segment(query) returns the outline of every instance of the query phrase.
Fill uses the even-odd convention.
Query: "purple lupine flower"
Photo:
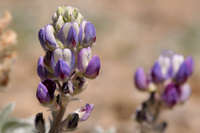
[[[58,38],[64,45],[65,46],[69,48],[75,47],[77,45],[78,41],[78,29],[79,31],[78,24],[75,22],[71,23],[65,23],[62,27],[58,33],[57,38],[58,36]]]
[[[174,84],[175,83],[171,83],[166,86],[164,91],[163,92],[161,96],[161,98],[165,104],[169,107],[172,107],[179,101],[181,93],[180,87]]]
[[[189,84],[185,84],[181,86],[181,93],[180,98],[180,102],[183,103],[188,100],[191,94],[191,88]]]
[[[65,80],[69,78],[69,77],[73,71],[75,66],[75,57],[73,53],[70,49],[64,48],[66,49],[59,49],[59,48],[55,50],[53,54],[53,61],[51,62],[54,62],[53,65],[55,72],[56,77],[60,78],[61,80]]]
[[[171,58],[172,54],[167,51],[159,57],[158,61],[155,62],[152,68],[151,73],[151,77],[153,82],[156,83],[161,83],[171,77],[172,77],[173,73],[173,68]]]
[[[194,65],[193,60],[191,57],[187,57],[189,58],[186,58],[182,64],[180,66],[174,78],[176,83],[178,84],[182,84],[187,81],[188,77],[191,76],[191,75],[193,71],[193,63]]]
[[[87,47],[92,45],[96,40],[96,30],[94,26],[91,22],[87,21],[84,20],[81,24],[80,27],[79,35],[78,36],[79,42],[83,47]]]
[[[92,79],[97,77],[99,73],[101,65],[100,62],[100,58],[97,56],[93,56],[92,58],[91,49],[90,47],[87,48],[85,48],[81,49],[78,55],[78,67],[81,73],[82,72],[87,78],[91,78]]]
[[[146,90],[148,87],[148,82],[147,77],[145,73],[143,68],[138,68],[135,73],[134,78],[134,82],[136,87],[140,90]]]
[[[75,111],[79,116],[79,120],[82,121],[86,121],[89,117],[90,116],[92,111],[93,111],[94,107],[94,104],[87,104],[83,107],[82,107],[76,111]]]
[[[54,93],[56,88],[56,83],[53,81],[48,79],[46,80],[45,80],[39,83],[36,94],[36,96],[40,103],[45,104],[47,104],[52,101],[54,97]]]
[[[47,70],[44,65],[44,59],[45,58],[41,57],[38,59],[37,72],[37,73],[41,80],[43,80],[47,79],[47,72],[48,74]]]
[[[38,36],[42,47],[44,50],[48,51],[55,50],[53,49],[58,48],[58,43],[57,45],[56,39],[54,35],[54,28],[53,26],[49,24],[50,25],[47,25],[39,30]]]
[[[164,81],[165,79],[165,78],[162,72],[162,69],[159,63],[157,61],[152,68],[151,72],[151,76],[152,80],[156,83],[160,83]]]

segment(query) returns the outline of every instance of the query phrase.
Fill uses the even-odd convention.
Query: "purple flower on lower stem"
[[[140,90],[146,90],[148,87],[148,82],[147,77],[143,69],[144,68],[138,68],[135,73],[134,78],[134,82],[136,87]]]
[[[81,73],[82,72],[87,78],[91,78],[92,79],[97,77],[99,73],[101,65],[100,62],[100,58],[97,56],[93,56],[92,58],[91,49],[90,47],[87,48],[85,48],[81,49],[78,55],[78,67]]]
[[[55,30],[54,32],[54,27],[51,25],[46,25],[46,26],[40,29],[38,35],[39,41],[40,39],[41,46],[42,46],[44,50],[48,51],[51,50],[49,51],[53,50],[58,47],[58,45],[55,38],[54,34]]]
[[[92,45],[96,40],[96,31],[94,26],[91,22],[85,21],[83,21],[80,26],[80,29],[78,37],[79,38],[79,42],[83,47],[87,47]]]
[[[176,83],[178,84],[182,84],[187,81],[188,77],[191,76],[191,75],[193,71],[193,63],[194,65],[193,60],[191,57],[187,57],[189,58],[186,58],[182,64],[180,66],[175,76],[175,78],[174,78]]]
[[[164,91],[161,96],[162,101],[167,105],[167,106],[172,107],[179,101],[181,93],[180,87],[174,84],[175,83],[171,83],[166,86]]]
[[[40,103],[45,104],[46,104],[50,103],[53,99],[54,98],[54,94],[56,87],[56,83],[53,81],[48,79],[46,80],[45,80],[39,83],[36,94],[36,96]]]
[[[78,42],[78,29],[79,31],[78,24],[75,22],[71,23],[65,23],[62,27],[58,33],[58,35],[57,35],[59,39],[64,45],[64,46],[69,47],[71,48],[76,46]]]
[[[44,58],[42,57],[41,56],[38,60],[37,70],[38,76],[42,79],[40,80],[45,80],[47,77],[47,70],[44,65]]]
[[[85,106],[80,108],[80,109],[75,112],[78,114],[79,114],[79,120],[82,121],[86,121],[89,117],[90,116],[92,111],[93,111],[94,107],[94,104],[86,104]]]

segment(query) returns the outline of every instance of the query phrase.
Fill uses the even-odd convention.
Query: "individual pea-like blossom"
[[[56,83],[54,81],[50,80],[45,80],[41,82],[40,82],[38,86],[36,95],[38,99],[40,102],[40,103],[45,104],[47,104],[51,102],[54,98],[54,94],[56,87]]]
[[[90,22],[84,20],[81,24],[80,27],[80,31],[78,37],[79,41],[81,45],[81,46],[86,47],[91,46],[96,40],[96,31],[94,25]]]
[[[94,105],[92,104],[86,104],[85,106],[74,112],[70,114],[63,120],[65,109],[69,102],[77,99],[75,96],[79,94],[85,90],[88,84],[87,79],[95,79],[99,74],[101,65],[100,61],[100,57],[96,55],[92,56],[92,48],[91,48],[96,41],[96,31],[95,26],[84,18],[77,8],[61,6],[62,7],[58,7],[57,11],[53,14],[51,23],[46,25],[39,30],[38,34],[38,38],[43,49],[46,55],[39,57],[37,67],[37,73],[41,80],[39,84],[37,89],[36,96],[39,102],[49,108],[53,113],[51,122],[53,121],[50,128],[49,133],[56,133],[66,131],[70,131],[74,130],[78,126],[78,122],[87,120],[92,112]]]
[[[139,90],[146,90],[148,87],[148,82],[147,75],[145,73],[143,68],[138,68],[135,73],[134,78],[134,82],[136,86]]]
[[[58,33],[58,35],[57,35],[59,40],[62,42],[65,47],[76,47],[76,46],[78,43],[78,34],[79,30],[78,23],[74,22],[72,23],[65,23],[61,28]]]
[[[185,103],[189,98],[191,94],[191,88],[189,84],[187,82],[194,70],[194,62],[191,56],[184,58],[184,56],[179,54],[174,53],[171,51],[164,51],[155,62],[152,67],[149,73],[145,73],[144,69],[140,67],[136,71],[134,75],[134,83],[137,89],[140,90],[150,93],[150,98],[142,103],[142,107],[138,110],[136,115],[136,119],[138,123],[142,124],[142,130],[145,129],[144,124],[141,123],[153,123],[149,126],[154,130],[159,130],[157,129],[153,128],[159,125],[166,125],[166,122],[160,123],[155,123],[153,121],[154,119],[158,119],[160,112],[161,108],[164,109],[171,109],[177,105],[179,105]],[[167,126],[164,126],[160,129],[163,133],[166,127]],[[145,132],[150,132],[148,131],[142,131]]]
[[[81,72],[88,78],[96,78],[98,76],[100,68],[100,58],[97,56],[92,56],[91,48],[89,46],[88,48],[84,48],[79,52],[78,57],[78,67],[80,71]]]
[[[82,107],[76,111],[75,112],[80,115],[79,116],[80,118],[79,117],[80,121],[84,121],[88,119],[90,115],[94,108],[94,105],[92,104],[87,104],[83,107]]]
[[[55,76],[60,79],[63,80],[67,80],[71,75],[74,70],[75,66],[75,57],[74,53],[69,49],[67,48],[61,49],[60,48],[56,49],[53,53],[52,62],[52,66],[55,72]]]
[[[43,49],[48,51],[49,50],[53,50],[58,47],[58,46],[54,33],[55,31],[53,26],[49,24],[45,26],[46,27],[41,28],[38,34],[39,39],[42,47],[43,47]]]

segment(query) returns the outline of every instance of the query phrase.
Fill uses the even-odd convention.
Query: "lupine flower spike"
[[[134,78],[134,82],[137,89],[144,92],[148,92],[150,95],[149,99],[143,102],[141,108],[137,110],[136,114],[136,118],[137,122],[141,125],[141,133],[154,132],[158,132],[163,133],[166,128],[167,124],[166,122],[159,122],[159,115],[161,112],[161,110],[172,109],[176,106],[185,103],[189,98],[191,94],[191,88],[187,82],[193,72],[194,68],[194,62],[191,56],[184,59],[183,55],[176,54],[171,51],[165,51],[158,59],[154,64],[149,73],[145,73],[144,68],[138,68],[135,73]]]
[[[46,25],[39,30],[38,36],[41,46],[45,52],[45,56],[38,59],[37,72],[41,80],[39,84],[37,89],[36,96],[39,102],[43,106],[48,108],[52,113],[52,117],[50,121],[51,125],[49,131],[45,128],[44,121],[42,113],[38,113],[36,116],[35,125],[37,131],[41,133],[45,133],[46,130],[50,133],[61,133],[67,131],[71,131],[75,130],[79,123],[88,119],[92,112],[94,108],[94,104],[87,104],[79,109],[71,113],[65,118],[63,118],[65,113],[66,108],[69,102],[76,99],[76,95],[81,93],[86,88],[87,84],[87,79],[95,79],[99,74],[100,69],[101,65],[99,56],[92,56],[92,47],[96,40],[96,31],[94,25],[90,22],[84,19],[84,18],[77,8],[70,7],[59,7],[52,17],[52,22]],[[38,119],[43,120],[39,124]]]

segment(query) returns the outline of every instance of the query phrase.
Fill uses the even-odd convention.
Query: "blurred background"
[[[38,30],[51,21],[51,15],[56,11],[57,7],[61,5],[74,6],[80,9],[83,16],[94,23],[97,31],[97,41],[93,53],[97,54],[101,57],[102,67],[100,75],[96,80],[90,81],[87,89],[79,96],[83,100],[81,103],[75,102],[70,105],[68,111],[72,111],[87,102],[95,104],[95,109],[89,120],[79,125],[79,129],[74,133],[80,133],[87,132],[87,130],[99,125],[106,129],[113,127],[117,128],[118,133],[132,133],[136,132],[135,127],[137,126],[133,119],[133,114],[142,101],[146,98],[146,95],[137,91],[133,84],[133,74],[137,67],[144,66],[147,70],[152,66],[153,62],[163,50],[169,49],[187,56],[192,55],[195,60],[195,72],[193,76],[189,81],[192,87],[192,97],[185,105],[176,107],[173,111],[164,111],[161,117],[169,122],[169,127],[166,133],[174,133],[178,132],[185,133],[199,133],[200,129],[200,82],[198,82],[200,79],[200,61],[200,15],[199,0],[106,0],[5,0],[0,0],[0,12],[1,16],[5,10],[9,10],[13,16],[12,24],[9,27],[16,31],[18,35],[18,39],[17,50],[18,56],[13,67],[11,74],[11,80],[9,86],[0,93],[0,108],[13,101],[17,104],[14,114],[15,117],[26,118],[33,116],[38,112],[43,112],[48,116],[48,111],[40,105],[35,97],[36,88],[39,82],[39,78],[36,72],[36,66],[38,57],[45,54],[38,41]]]

